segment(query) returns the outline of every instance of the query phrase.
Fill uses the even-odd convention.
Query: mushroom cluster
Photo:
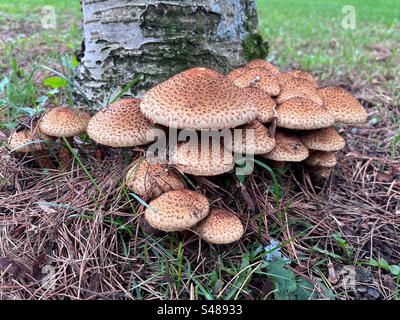
[[[335,124],[358,124],[366,121],[367,113],[358,101],[347,91],[338,87],[319,88],[315,79],[308,72],[297,70],[282,72],[272,64],[263,60],[255,60],[225,75],[203,67],[195,67],[182,72],[148,90],[141,99],[132,98],[119,100],[98,111],[92,118],[85,112],[62,107],[54,108],[41,119],[38,126],[38,132],[26,131],[14,133],[10,140],[10,146],[14,149],[22,144],[21,150],[25,152],[36,152],[44,149],[43,142],[56,137],[68,138],[86,131],[89,137],[98,144],[118,148],[143,146],[157,140],[161,132],[171,141],[171,135],[165,133],[172,128],[178,134],[191,129],[187,135],[196,139],[177,140],[177,143],[168,146],[162,162],[147,157],[134,161],[126,172],[125,186],[148,203],[144,216],[146,220],[152,227],[167,232],[191,230],[210,243],[226,244],[240,239],[244,232],[244,227],[237,215],[223,208],[211,207],[207,198],[200,192],[190,190],[181,178],[182,174],[201,176],[214,176],[234,170],[236,154],[258,155],[280,166],[287,162],[300,162],[320,177],[329,177],[331,168],[337,163],[335,152],[345,147],[345,141],[334,127]],[[230,134],[223,136],[222,143],[214,143],[210,138],[198,140],[204,131],[224,131]],[[41,134],[42,140],[35,140],[37,133]],[[62,145],[60,151],[65,149]]]

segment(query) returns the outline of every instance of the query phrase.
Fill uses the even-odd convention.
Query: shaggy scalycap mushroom
[[[312,174],[318,178],[326,179],[330,176],[332,172],[332,168],[330,167],[325,167],[315,166],[311,166],[313,167],[308,167],[308,169]]]
[[[145,218],[152,227],[167,232],[180,231],[192,228],[194,226],[208,215],[209,211],[209,203],[207,198],[200,193],[185,189],[180,190],[173,190],[165,193],[156,198],[149,203],[149,207],[145,211]]]
[[[324,105],[327,109],[333,116],[337,122],[347,124],[358,124],[366,122],[367,118],[367,113],[366,111],[356,98],[351,95],[348,91],[342,88],[338,87],[327,87],[319,90],[319,94],[322,98]]]
[[[270,72],[270,73],[274,75],[278,75],[280,72],[280,70],[275,66],[269,62],[266,61],[261,59],[256,59],[251,61],[245,66],[248,68],[263,68]]]
[[[309,157],[303,162],[307,165],[311,166],[328,167],[333,167],[337,164],[337,160],[335,155],[333,152],[317,151],[311,151]]]
[[[323,106],[319,106],[311,100],[299,97],[295,97],[284,102],[276,108],[278,119],[277,126],[285,128],[299,130],[308,130],[328,127],[334,124],[334,118]]]
[[[321,106],[323,105],[323,101],[319,94],[317,89],[310,81],[300,78],[293,77],[292,79],[289,79],[282,84],[280,93],[276,100],[277,103],[280,104],[290,99],[298,97],[305,98],[311,100],[318,105]]]
[[[244,70],[243,74],[237,76],[233,81],[234,84],[241,88],[250,87],[255,87],[261,89],[267,93],[271,96],[277,96],[280,91],[280,87],[278,82],[275,76],[265,69],[263,68],[249,68]]]
[[[275,145],[275,139],[270,137],[268,129],[260,122],[256,120],[250,123],[235,129],[232,134],[232,141],[228,141],[225,146],[227,150],[242,154],[262,154],[267,153],[274,149]]]
[[[312,150],[329,151],[335,151],[343,149],[345,146],[345,141],[343,137],[339,134],[335,128],[330,127],[321,129],[302,132],[299,136],[303,143],[307,148]]]
[[[189,141],[189,142],[178,143],[170,152],[170,164],[174,165],[179,170],[185,173],[200,176],[214,176],[228,172],[234,168],[234,162],[233,155],[225,149],[223,143],[211,143],[211,142],[204,144]]]
[[[145,199],[156,197],[165,192],[172,190],[184,189],[184,184],[177,174],[168,169],[167,166],[156,162],[150,163],[145,159],[139,159],[133,163],[132,167],[128,171],[126,175],[125,182],[127,188]]]
[[[275,138],[276,142],[276,147],[270,152],[261,156],[271,160],[278,161],[282,161],[299,162],[305,160],[309,155],[308,149],[304,146],[299,138],[291,134],[284,132],[276,132]]]
[[[222,208],[211,208],[209,215],[192,229],[199,235],[199,237],[208,242],[214,244],[228,244],[238,240],[243,236],[244,230],[243,225],[238,217],[227,210]]]
[[[257,115],[257,110],[251,103],[244,92],[238,87],[233,84],[231,80],[215,71],[205,68],[193,68],[178,74],[149,90],[144,96],[140,106],[141,110],[145,116],[152,121],[166,126],[185,129],[184,128],[199,130],[202,129],[217,129],[232,128],[249,122],[255,119]]]
[[[290,80],[294,78],[299,78],[304,79],[310,82],[313,86],[317,88],[318,86],[317,82],[311,74],[305,71],[301,70],[291,70],[278,74],[276,77],[278,81],[281,86],[285,84],[288,80]]]
[[[45,144],[42,142],[49,139],[49,137],[37,131],[33,132],[28,129],[23,129],[21,130],[17,130],[12,133],[8,141],[8,146],[10,150],[17,152],[24,153],[38,151],[45,149]]]
[[[45,114],[41,120],[39,124],[40,129],[43,133],[53,137],[71,137],[82,134],[86,131],[87,126],[90,119],[90,115],[86,112],[79,110],[66,107],[55,107]]]
[[[258,111],[257,120],[263,123],[267,123],[272,121],[274,117],[274,109],[276,105],[275,101],[264,91],[258,88],[252,87],[248,87],[243,89],[243,90],[248,96],[251,102],[256,106]]]
[[[109,105],[105,108],[97,112],[90,120],[87,128],[87,132],[90,138],[101,144],[113,147],[128,147],[146,144],[154,140],[155,136],[151,136],[155,127],[144,116],[141,112],[139,107],[140,99],[123,99]]]

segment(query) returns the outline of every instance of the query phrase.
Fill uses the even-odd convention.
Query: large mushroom
[[[88,124],[87,131],[90,138],[100,144],[112,147],[130,147],[142,145],[154,141],[155,137],[154,133],[155,127],[144,116],[139,109],[140,99],[122,99],[111,104],[105,108],[97,112],[90,120]]]
[[[42,118],[39,124],[39,128],[41,132],[51,137],[60,138],[65,138],[70,145],[73,145],[73,137],[81,134],[85,132],[91,115],[84,111],[67,107],[55,107],[45,114]],[[63,140],[60,140],[59,160],[60,166],[63,170],[67,168],[71,157],[69,150]]]
[[[345,141],[343,137],[338,133],[336,129],[332,127],[327,127],[329,128],[324,128],[316,130],[305,131],[298,135],[303,143],[307,148],[312,150],[329,151],[337,151],[343,149],[345,146]]]
[[[186,189],[168,191],[150,202],[148,207],[145,211],[144,215],[146,220],[152,227],[166,232],[181,231],[190,229],[207,216],[209,212],[209,203],[207,198],[203,195],[197,192]]]
[[[295,97],[287,100],[277,107],[276,110],[278,117],[277,126],[289,129],[300,130],[310,130],[328,127],[334,124],[334,117],[329,113],[325,107],[319,106],[314,102],[312,100],[300,97]]]
[[[261,89],[254,87],[247,87],[242,89],[248,96],[251,102],[257,107],[258,113],[257,120],[263,123],[268,123],[273,121],[276,116],[275,110],[276,104],[274,100],[268,95],[268,93]]]
[[[322,99],[325,107],[333,116],[336,121],[340,123],[349,124],[360,124],[365,122],[367,118],[367,113],[366,111],[356,98],[351,95],[348,91],[342,88],[338,87],[327,87],[319,90],[318,92]]]
[[[176,166],[177,169],[185,173],[200,176],[213,176],[225,173],[231,171],[234,167],[234,161],[232,153],[225,150],[224,145],[218,141],[213,144],[211,139],[204,144],[191,141],[178,143],[170,152],[170,163]]]
[[[236,241],[240,239],[243,235],[244,231],[244,227],[239,218],[227,210],[222,208],[212,208],[209,213],[210,214],[197,224],[193,229],[199,236],[199,237],[208,242],[214,244],[228,244]]]
[[[140,106],[142,113],[153,122],[173,128],[201,130],[202,129],[218,129],[233,128],[251,121],[257,117],[257,109],[249,100],[246,94],[238,87],[233,84],[231,80],[215,71],[205,68],[193,68],[180,73],[156,86],[149,90],[144,96]]]
[[[293,77],[282,83],[281,84],[281,90],[279,95],[277,96],[276,101],[279,105],[286,101],[290,99],[299,97],[308,99],[312,101],[319,106],[323,106],[323,101],[317,89],[314,84],[309,81],[305,79],[296,77]]]

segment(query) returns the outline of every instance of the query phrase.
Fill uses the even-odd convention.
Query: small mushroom
[[[308,149],[304,146],[299,138],[291,134],[285,132],[277,131],[275,138],[276,142],[276,146],[271,152],[261,155],[267,159],[281,162],[282,161],[299,162],[305,160],[309,155]]]
[[[111,104],[105,108],[97,112],[90,120],[88,124],[87,131],[90,138],[100,144],[112,147],[130,147],[142,145],[154,141],[155,137],[152,133],[155,128],[144,116],[139,109],[140,99],[122,99]]]
[[[264,91],[258,88],[254,87],[247,87],[242,89],[248,96],[251,102],[257,107],[258,113],[257,120],[263,123],[267,123],[272,122],[275,116],[275,111],[276,104],[274,100]]]
[[[145,117],[156,123],[174,128],[199,130],[204,129],[218,129],[233,128],[254,120],[257,116],[257,110],[243,91],[232,83],[228,78],[217,72],[206,68],[193,68],[180,73],[152,88],[145,94],[140,104],[140,108]]]
[[[308,130],[328,127],[334,124],[334,117],[328,112],[326,108],[319,106],[311,100],[300,97],[295,97],[284,102],[276,108],[276,110],[278,117],[277,126],[289,129],[300,130]]]
[[[274,149],[275,145],[275,139],[270,137],[268,129],[260,122],[256,120],[250,123],[237,128],[235,129],[240,129],[243,131],[234,130],[232,135],[233,137],[232,141],[227,141],[226,146],[225,146],[227,150],[242,154],[262,154],[267,153]]]
[[[214,244],[228,244],[234,242],[238,240],[243,236],[244,232],[244,227],[242,223],[238,217],[227,210],[222,208],[212,208],[208,216],[198,223],[193,229],[199,236],[199,237],[208,242]]]
[[[270,72],[272,74],[276,76],[277,75],[280,73],[280,70],[275,66],[269,62],[261,59],[256,59],[251,61],[245,66],[248,68],[263,68]]]
[[[329,151],[335,151],[343,149],[345,146],[345,141],[343,137],[339,134],[335,128],[330,127],[326,128],[321,129],[302,132],[299,136],[303,143],[307,148],[312,150]]]
[[[165,192],[172,190],[182,189],[184,188],[184,184],[177,174],[173,172],[165,165],[157,163],[152,163],[145,159],[138,159],[127,172],[125,182],[127,188],[145,199],[153,198],[158,196]]]
[[[83,111],[66,107],[55,107],[45,114],[42,118],[39,124],[39,127],[42,132],[49,136],[59,138],[63,137],[67,139],[69,144],[73,145],[73,137],[81,134],[85,132],[90,118],[89,114]],[[60,141],[59,160],[60,166],[63,170],[67,168],[71,158],[69,150],[63,141]]]
[[[337,122],[347,124],[360,124],[366,122],[367,118],[367,113],[363,106],[359,102],[356,98],[351,95],[348,91],[342,88],[338,87],[328,87],[318,90],[319,94],[322,98],[325,107],[333,116]]]
[[[276,76],[279,83],[282,86],[288,81],[294,78],[299,78],[304,79],[308,81],[316,88],[318,88],[318,85],[314,77],[309,73],[305,71],[301,70],[292,70],[285,72],[281,73]]]
[[[209,212],[209,203],[207,198],[203,195],[197,192],[186,189],[168,191],[150,202],[148,207],[145,211],[144,217],[150,225],[155,228],[166,232],[181,231],[190,229],[207,216]]]
[[[253,87],[261,89],[267,93],[271,96],[277,96],[280,91],[280,87],[278,82],[275,76],[264,68],[247,68],[242,70],[245,71],[232,80],[234,84],[241,88],[249,87]]]
[[[53,163],[48,154],[46,146],[44,141],[50,140],[48,136],[44,134],[37,128],[33,131],[27,128],[24,128],[19,130],[14,131],[11,135],[8,142],[8,146],[11,151],[19,153],[30,153],[40,167],[50,169],[55,169],[54,163]]]
[[[190,141],[179,143],[170,151],[170,163],[176,166],[177,169],[185,173],[200,176],[214,176],[228,172],[234,168],[234,161],[232,153],[225,150],[223,143],[212,144],[210,140],[205,146],[200,143]]]
[[[330,168],[335,166],[337,164],[337,160],[335,155],[333,152],[317,151],[311,151],[309,157],[303,162],[307,165],[313,167],[317,166],[320,167],[326,167]]]
[[[319,106],[323,106],[323,101],[319,94],[317,88],[309,81],[305,79],[293,77],[294,78],[288,80],[281,84],[281,90],[279,95],[277,96],[276,101],[279,105],[290,99],[299,97],[308,99],[312,101]]]

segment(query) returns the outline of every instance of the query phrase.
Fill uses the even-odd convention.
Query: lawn
[[[133,151],[107,150],[107,163],[95,163],[95,146],[83,138],[80,158],[75,155],[71,172],[52,174],[24,165],[24,159],[13,159],[1,153],[9,130],[52,105],[73,104],[69,86],[55,90],[43,82],[56,71],[70,76],[81,44],[81,17],[79,1],[51,1],[57,13],[57,29],[43,29],[41,25],[42,8],[50,2],[43,0],[19,1],[0,1],[0,167],[6,163],[13,168],[12,174],[16,177],[12,188],[0,191],[0,298],[67,298],[108,299],[131,298],[271,299],[331,298],[344,299],[398,299],[400,280],[400,220],[399,150],[400,132],[400,2],[395,0],[377,1],[352,1],[258,0],[259,30],[271,46],[268,59],[282,69],[302,68],[314,74],[321,86],[340,85],[352,91],[369,111],[368,124],[339,129],[349,143],[340,154],[334,177],[325,184],[314,186],[309,177],[292,170],[274,170],[275,185],[269,171],[260,164],[246,186],[257,203],[259,214],[249,215],[238,187],[230,186],[232,178],[223,176],[220,188],[202,178],[192,182],[204,190],[214,203],[238,209],[248,229],[243,240],[232,246],[210,246],[185,233],[165,235],[149,234],[139,227],[143,206],[122,186],[121,179]],[[356,22],[355,29],[344,29],[342,7],[351,4],[355,9]],[[360,284],[354,292],[341,286],[341,276],[349,270],[353,270]],[[38,266],[50,266],[54,272],[54,282],[50,287],[36,279],[42,279]],[[7,276],[1,270],[6,261],[19,271]],[[281,290],[272,291],[274,283]]]

